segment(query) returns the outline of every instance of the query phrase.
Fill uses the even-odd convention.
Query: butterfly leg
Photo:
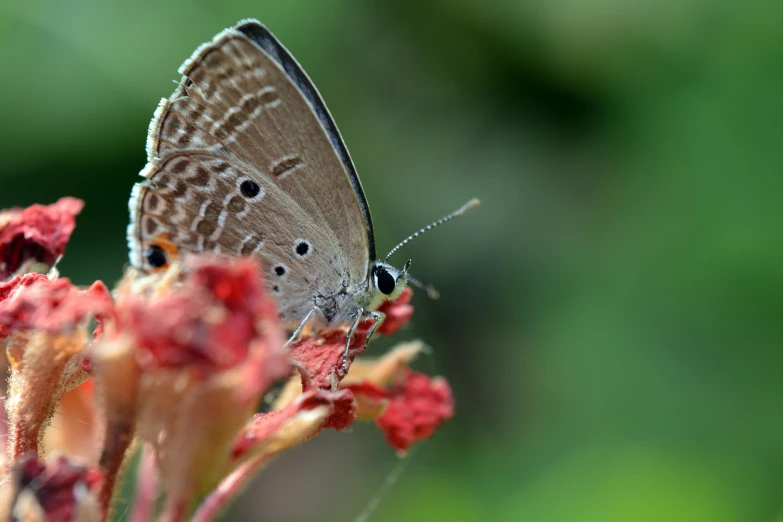
[[[376,329],[382,322],[385,316],[386,315],[376,312],[368,312],[363,315],[370,317],[374,319],[373,325],[370,328],[367,335],[366,343],[368,343],[372,337]]]
[[[294,331],[290,338],[285,344],[286,346],[296,341],[312,315],[315,311],[320,310],[317,306],[310,309],[303,319]]]
[[[376,312],[365,312],[361,307],[353,314],[356,316],[347,335],[346,345],[344,350],[342,363],[343,371],[347,374],[348,367],[347,358],[352,337],[362,318],[367,317],[372,317],[374,321],[368,332],[364,347],[364,349],[384,317],[381,314]]]
[[[356,316],[347,334],[346,342],[342,360],[342,364],[343,372],[347,374],[348,367],[347,360],[350,344],[354,333],[357,328],[359,323],[363,316],[364,312],[363,308],[359,308],[352,316]]]

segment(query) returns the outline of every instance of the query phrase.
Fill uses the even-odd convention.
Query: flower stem
[[[148,522],[153,520],[155,505],[158,493],[158,486],[155,454],[151,447],[146,444],[142,447],[140,460],[137,472],[137,482],[135,490],[135,498],[132,512],[128,522]]]
[[[99,495],[102,517],[103,522],[108,519],[115,488],[125,462],[127,451],[133,439],[134,425],[120,425],[109,422],[106,426],[106,433],[104,447],[100,457],[100,466],[104,479]]]
[[[211,522],[220,514],[242,489],[248,480],[251,479],[260,468],[268,459],[268,455],[262,455],[243,464],[222,480],[215,490],[209,495],[199,507],[193,516],[190,522]]]

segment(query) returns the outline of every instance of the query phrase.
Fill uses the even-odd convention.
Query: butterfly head
[[[400,295],[406,286],[407,282],[407,273],[411,263],[410,259],[401,270],[400,270],[385,262],[377,259],[372,265],[370,272],[370,286],[375,300],[381,301],[385,300],[394,299]]]

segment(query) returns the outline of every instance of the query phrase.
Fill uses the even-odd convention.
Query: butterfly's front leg
[[[351,317],[355,317],[347,335],[346,343],[343,355],[342,365],[344,374],[348,369],[347,358],[352,337],[356,330],[361,319],[365,317],[370,317],[374,319],[373,324],[368,331],[364,347],[361,349],[365,349],[376,329],[383,320],[383,314],[376,312],[365,312],[363,308],[359,308]]]

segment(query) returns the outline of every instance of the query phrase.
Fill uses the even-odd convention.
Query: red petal
[[[139,362],[142,368],[195,366],[207,370],[230,368],[246,360],[251,342],[260,336],[259,325],[262,321],[268,329],[279,328],[276,310],[272,301],[264,293],[262,272],[256,263],[249,259],[233,259],[224,257],[201,256],[188,259],[189,272],[182,286],[168,294],[153,300],[129,298],[123,317],[123,324],[135,338],[139,346]]]
[[[331,409],[331,415],[322,423],[322,428],[332,428],[337,430],[341,430],[345,429],[356,420],[356,402],[352,393],[350,390],[340,390],[336,392],[331,392],[320,390],[312,392],[307,392],[302,396],[303,409],[311,409],[323,405],[328,405]]]
[[[249,260],[244,260],[233,262],[225,258],[199,257],[190,257],[187,264],[192,271],[188,284],[203,288],[211,293],[212,298],[220,302],[231,311],[239,311],[252,310],[264,304],[263,278],[257,264]]]
[[[66,246],[75,227],[75,216],[82,210],[84,203],[80,200],[73,198],[62,198],[56,203],[46,206],[36,204],[24,209],[16,208],[0,212],[0,280],[7,278],[17,270],[25,261],[33,259],[51,266],[57,258],[64,253]]]
[[[0,337],[6,336],[13,330],[35,329],[56,333],[70,330],[77,327],[82,321],[91,316],[102,320],[115,315],[112,297],[105,285],[100,280],[85,290],[73,286],[67,278],[51,280],[39,274],[27,274],[2,285],[6,289],[12,287],[3,300],[2,295],[4,290],[0,287]]]
[[[285,422],[304,410],[310,410],[320,406],[329,406],[330,414],[316,432],[310,436],[316,436],[322,428],[346,429],[356,418],[356,404],[352,393],[347,390],[341,390],[337,392],[329,392],[321,390],[313,390],[304,393],[302,396],[279,411],[256,414],[250,426],[244,430],[237,439],[232,450],[232,458],[239,458],[260,443],[271,437],[283,426]]]
[[[344,376],[342,362],[346,339],[346,332],[339,330],[327,330],[315,338],[303,338],[289,346],[291,359],[301,365],[303,390],[318,389],[330,390],[335,389]],[[349,363],[361,353],[366,340],[366,333],[357,332],[352,339],[349,355]]]
[[[376,425],[386,434],[387,442],[398,451],[406,451],[417,441],[429,438],[444,421],[454,415],[454,402],[450,386],[446,380],[440,377],[430,378],[426,375],[407,369],[391,392],[392,397],[387,407],[376,421]]]
[[[17,276],[6,282],[0,282],[0,307],[14,292],[18,287],[27,286],[39,280],[48,280],[47,275],[36,273],[29,273],[22,276]],[[9,328],[0,323],[0,338],[5,338],[11,333]]]

